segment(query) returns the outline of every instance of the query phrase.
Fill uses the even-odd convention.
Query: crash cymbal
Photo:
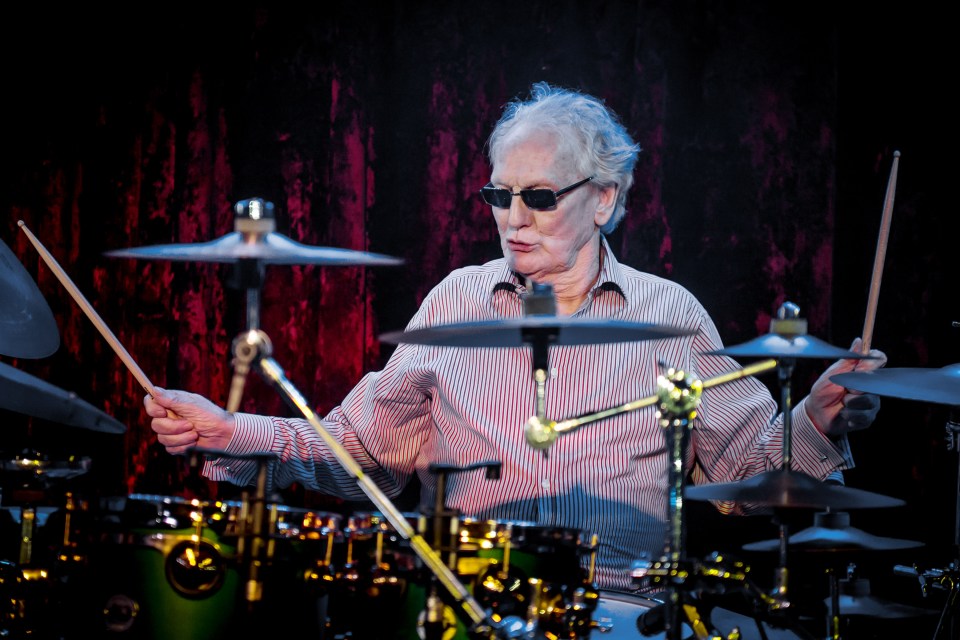
[[[823,512],[815,514],[815,525],[790,536],[787,541],[791,547],[812,550],[834,551],[843,550],[894,550],[912,548],[923,546],[921,542],[876,536],[850,526],[850,515],[845,512]],[[780,541],[775,539],[742,545],[743,549],[749,551],[777,551],[780,547]]]
[[[0,241],[0,354],[16,358],[43,358],[51,355],[58,349],[60,342],[59,330],[51,310],[34,281],[22,264],[4,242]]]
[[[883,368],[867,372],[850,372],[831,376],[831,381],[848,389],[890,397],[955,406],[960,406],[960,364],[950,364],[939,369],[915,368]]]
[[[451,324],[407,331],[385,333],[380,336],[381,340],[388,343],[403,343],[438,346],[487,347],[517,347],[529,345],[536,339],[545,337],[551,345],[577,345],[641,341],[692,335],[692,331],[659,325],[583,318],[561,317],[549,315],[536,315],[519,318]]]
[[[705,352],[709,355],[727,355],[733,357],[786,358],[841,359],[874,359],[869,355],[838,348],[810,335],[800,335],[789,337],[771,333],[741,344],[714,351]]]
[[[338,266],[363,265],[374,266],[390,266],[402,264],[402,259],[380,254],[336,248],[311,246],[299,243],[281,234],[273,232],[252,236],[235,231],[213,241],[189,244],[167,244],[108,251],[104,255],[115,257],[175,261],[189,261],[213,263],[237,263],[243,260],[256,260],[263,264],[286,265],[306,264]]]
[[[765,472],[739,482],[719,483],[693,486],[686,489],[686,497],[697,500],[723,500],[779,508],[816,508],[827,509],[872,508],[902,506],[905,501],[844,486],[824,483],[804,473],[790,470],[774,470]]]
[[[120,434],[126,432],[126,426],[110,416],[71,393],[8,365],[0,362],[0,408],[66,425],[79,427],[95,431]]]

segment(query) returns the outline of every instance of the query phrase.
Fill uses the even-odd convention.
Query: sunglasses
[[[557,191],[546,189],[523,189],[516,191],[495,187],[490,183],[480,189],[480,193],[486,203],[497,208],[510,208],[513,196],[519,196],[526,206],[531,209],[549,209],[555,207],[559,198],[592,180],[594,177],[589,177]]]

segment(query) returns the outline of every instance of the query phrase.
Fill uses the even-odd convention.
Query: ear
[[[609,186],[600,188],[598,191],[599,196],[597,204],[597,210],[595,214],[595,223],[599,228],[606,224],[611,218],[614,212],[616,204],[618,191],[618,185],[614,184]]]

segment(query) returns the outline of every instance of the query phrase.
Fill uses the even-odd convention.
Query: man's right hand
[[[183,454],[195,447],[205,449],[223,449],[229,444],[235,429],[235,422],[232,414],[219,407],[203,396],[179,390],[167,390],[158,388],[156,397],[147,394],[144,398],[145,411],[151,418],[151,428],[157,435],[158,441],[170,454]]]

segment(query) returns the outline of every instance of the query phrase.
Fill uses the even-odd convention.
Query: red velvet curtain
[[[67,428],[8,412],[6,456],[30,446],[54,457],[92,456],[92,490],[106,495],[139,492],[179,495],[190,490],[184,460],[168,456],[156,442],[141,411],[142,390],[15,226],[22,219],[49,249],[156,386],[190,389],[225,403],[231,374],[231,342],[246,326],[244,292],[229,287],[229,266],[108,258],[109,249],[210,241],[233,230],[232,203],[259,196],[277,204],[277,231],[306,244],[379,252],[405,259],[403,267],[269,266],[262,288],[261,324],[289,378],[322,414],[337,403],[366,370],[381,366],[390,349],[377,340],[380,332],[402,328],[428,290],[453,268],[499,256],[495,228],[476,191],[489,179],[483,144],[504,103],[541,79],[581,89],[604,98],[643,147],[625,222],[610,240],[623,262],[680,281],[702,299],[729,345],[766,333],[771,314],[787,299],[798,303],[813,335],[845,348],[861,330],[883,198],[894,149],[905,154],[886,278],[874,344],[891,354],[890,366],[941,366],[957,360],[955,337],[944,328],[957,317],[946,243],[951,239],[950,201],[935,200],[937,157],[916,92],[936,90],[937,40],[906,19],[864,29],[823,6],[609,1],[586,3],[366,3],[307,7],[106,9],[15,10],[3,51],[11,99],[4,117],[6,173],[0,203],[8,212],[0,232],[34,277],[58,320],[63,345],[51,358],[7,362],[78,395],[129,426],[123,437]],[[855,439],[862,487],[950,507],[935,490],[946,471],[931,471],[931,462],[945,462],[939,410],[892,400],[871,432]],[[276,392],[254,375],[248,381],[242,408],[267,413],[290,413]],[[905,60],[884,49],[902,28],[922,44]],[[798,370],[795,397],[800,398],[824,362]]]

